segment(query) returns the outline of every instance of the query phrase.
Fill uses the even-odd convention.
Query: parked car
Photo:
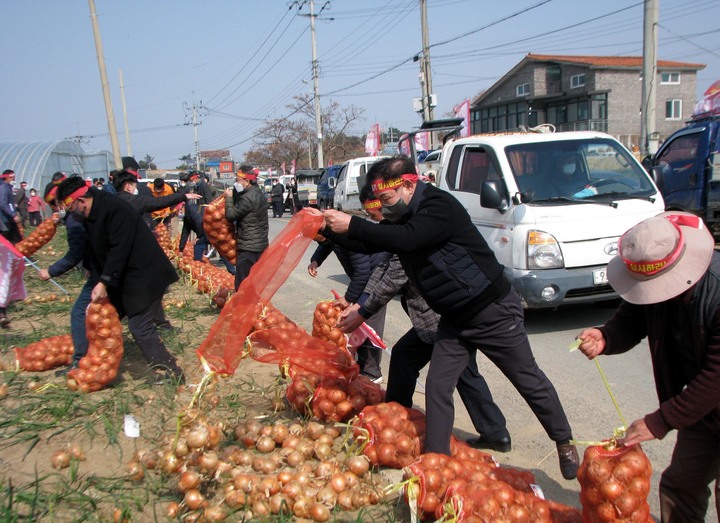
[[[335,180],[329,180],[330,187],[335,190],[332,208],[339,210],[361,210],[361,206],[359,198],[359,190],[365,183],[367,171],[371,165],[384,156],[375,156],[373,157],[362,157],[353,159],[344,163],[340,169]]]
[[[335,193],[334,187],[335,181],[342,165],[334,165],[325,168],[321,176],[318,181],[317,189],[318,205],[319,209],[324,209],[331,208],[333,204],[334,193]],[[329,186],[332,182],[333,187]]]
[[[422,161],[418,163],[418,167],[420,176],[428,177],[432,174],[436,181],[439,178],[441,166],[441,161],[442,149],[429,152]]]
[[[611,136],[597,132],[569,132],[555,133],[509,132],[452,139],[445,144],[442,154],[442,175],[439,180],[439,187],[452,193],[468,211],[474,223],[494,252],[526,308],[553,308],[559,305],[615,299],[617,295],[608,283],[606,269],[609,260],[617,254],[619,237],[635,224],[664,210],[663,198],[652,179],[630,152]],[[598,154],[609,149],[613,151],[613,155]]]

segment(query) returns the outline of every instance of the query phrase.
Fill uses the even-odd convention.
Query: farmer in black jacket
[[[92,288],[91,297],[93,302],[108,298],[121,316],[127,315],[129,329],[145,358],[153,369],[162,373],[164,378],[171,378],[180,382],[184,381],[183,372],[160,338],[155,322],[162,307],[162,298],[168,286],[178,280],[177,273],[137,211],[129,204],[116,196],[86,185],[80,177],[70,177],[58,186],[57,197],[63,208],[75,218],[83,222],[87,235],[84,265],[98,275],[98,283]]]
[[[326,224],[333,232],[347,235],[348,247],[356,250],[396,252],[407,275],[431,308],[441,316],[427,380],[426,399],[427,429],[424,451],[449,454],[454,415],[453,394],[460,375],[479,349],[506,375],[531,408],[547,433],[557,446],[561,471],[564,479],[576,478],[579,460],[575,446],[570,443],[572,431],[554,387],[536,363],[524,328],[522,307],[518,296],[513,290],[493,252],[472,222],[466,210],[452,195],[418,180],[415,164],[404,155],[378,160],[367,173],[367,180],[382,205],[383,223],[377,224],[333,210],[324,211]]]
[[[183,203],[189,200],[193,200],[202,199],[201,195],[187,192],[187,189],[181,189],[176,193],[164,197],[144,196],[139,194],[138,182],[136,177],[131,173],[124,171],[120,171],[114,176],[113,184],[117,192],[118,197],[130,203],[142,216],[144,221],[152,228],[153,226],[153,221],[150,213],[157,210]]]
[[[236,248],[235,290],[237,290],[242,282],[249,274],[252,267],[258,260],[268,245],[269,224],[268,220],[267,205],[262,189],[257,185],[257,176],[250,165],[242,165],[236,176],[235,188],[230,188],[225,191],[225,210],[227,220],[235,224],[237,241]]]

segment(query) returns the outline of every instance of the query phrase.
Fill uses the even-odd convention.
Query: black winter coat
[[[88,192],[92,197],[92,205],[89,215],[83,223],[87,232],[86,265],[99,274],[99,281],[105,283],[111,301],[121,314],[136,315],[144,310],[164,294],[168,286],[179,279],[176,271],[140,215],[130,204],[114,195],[91,187]]]
[[[126,191],[119,191],[116,196],[127,202],[140,213],[147,224],[152,224],[151,212],[185,202],[187,199],[185,195],[187,191],[184,191],[161,197],[135,195],[131,194]]]
[[[237,240],[237,250],[249,252],[263,252],[268,246],[269,223],[268,218],[267,204],[262,190],[256,185],[252,185],[237,195],[236,199],[231,196],[226,196],[225,205],[227,220],[235,224]]]

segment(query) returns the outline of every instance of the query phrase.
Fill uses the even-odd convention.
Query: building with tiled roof
[[[531,127],[546,123],[554,124],[557,131],[578,130],[596,130],[609,133],[629,147],[639,145],[641,119],[640,115],[642,84],[642,57],[620,56],[585,56],[529,54],[496,83],[472,101],[472,131],[476,133],[512,129],[521,126]],[[697,71],[704,68],[704,64],[657,60],[656,127],[661,141],[690,118],[695,102]]]

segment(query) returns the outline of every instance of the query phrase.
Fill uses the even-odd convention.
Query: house
[[[606,56],[575,56],[528,54],[523,60],[471,103],[472,133],[490,132],[548,123],[554,125],[557,131],[580,130],[596,130],[611,134],[629,148],[639,144],[641,123],[642,57]],[[696,71],[705,68],[703,64],[658,60],[656,91],[656,127],[661,141],[678,128],[691,116],[696,96]]]

